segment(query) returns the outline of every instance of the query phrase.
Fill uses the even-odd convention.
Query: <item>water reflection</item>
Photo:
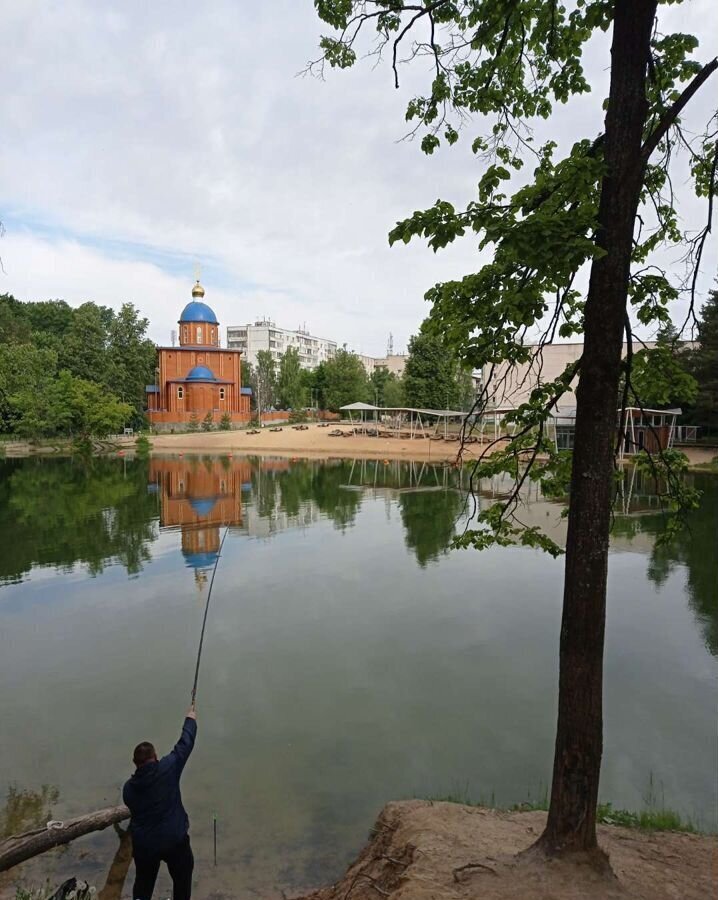
[[[718,478],[709,474],[694,473],[686,476],[689,486],[697,488],[702,494],[699,508],[691,513],[687,527],[666,543],[655,541],[663,527],[663,512],[656,494],[653,480],[647,476],[633,480],[635,488],[630,513],[617,517],[613,532],[633,545],[641,543],[646,547],[649,557],[647,572],[649,579],[659,587],[664,585],[671,574],[681,567],[685,567],[687,575],[688,602],[701,626],[707,647],[713,655],[718,655]]]
[[[59,791],[57,787],[51,785],[43,784],[38,790],[20,789],[15,785],[8,786],[4,807],[0,811],[0,839],[22,833],[36,827],[43,825],[52,818],[52,807],[59,801]]]
[[[266,537],[291,528],[306,528],[322,518],[330,519],[340,531],[352,527],[366,491],[375,497],[397,497],[408,545],[422,567],[448,550],[461,508],[461,473],[444,466],[408,461],[354,460],[318,461],[314,460],[203,458],[151,458],[148,471],[149,489],[160,498],[160,533],[181,532],[181,545],[186,564],[194,570],[197,583],[202,586],[218,555],[223,527],[229,526],[253,537]]]
[[[148,479],[150,492],[156,492],[160,499],[160,529],[164,532],[180,531],[181,535],[181,551],[187,566],[194,570],[196,583],[201,586],[207,579],[207,571],[213,567],[219,553],[222,527],[232,525],[237,526],[242,524],[242,488],[251,479],[251,466],[245,462],[232,464],[228,459],[190,457],[186,459],[152,459],[149,464]]]
[[[137,574],[150,557],[149,547],[156,537],[155,523],[159,512],[159,498],[146,491],[146,466],[138,462],[125,463],[117,459],[97,458],[87,461],[68,459],[49,460],[32,458],[21,460],[6,460],[0,466],[0,545],[5,549],[0,554],[0,583],[21,581],[34,567],[54,567],[67,571],[78,563],[85,564],[91,576],[100,574],[109,562],[115,561],[123,565],[131,575]]]
[[[98,900],[120,900],[127,877],[132,859],[132,843],[129,830],[116,824],[114,829],[119,839],[116,851],[107,874],[104,885],[98,893]]]
[[[27,460],[0,464],[0,568],[6,583],[0,594],[0,676],[3,720],[13,725],[0,731],[0,789],[48,781],[63,788],[54,815],[63,819],[118,800],[135,740],[152,738],[161,749],[170,746],[189,692],[197,642],[205,584],[226,525],[230,526],[215,587],[200,688],[201,736],[185,788],[201,881],[198,896],[294,893],[338,874],[360,845],[378,809],[389,798],[447,794],[468,784],[468,793],[519,803],[550,776],[555,717],[556,651],[563,572],[562,561],[522,548],[446,552],[463,510],[467,472],[408,461],[157,457],[149,460],[97,459],[88,469],[70,460]],[[715,662],[704,644],[716,653],[715,552],[718,481],[701,478],[705,504],[693,517],[691,532],[664,549],[653,546],[662,525],[649,482],[627,479],[612,538],[606,654],[606,745],[601,798],[637,809],[650,770],[666,785],[666,802],[689,815],[711,816],[714,761],[711,752]],[[125,845],[109,830],[21,869],[27,882],[78,874],[116,898],[129,863]],[[520,516],[562,540],[566,524],[559,505],[545,500],[532,484]],[[26,800],[13,793],[13,831],[45,815],[54,795],[40,791]],[[480,485],[480,506],[504,496],[509,486],[497,478]],[[212,813],[220,813],[219,867],[212,866]]]

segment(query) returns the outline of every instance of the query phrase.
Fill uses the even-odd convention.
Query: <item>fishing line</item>
[[[214,866],[217,867],[217,815],[218,814],[214,813],[213,820],[213,833],[214,855]]]
[[[228,533],[229,527],[227,523],[219,548],[212,573],[205,607],[196,661],[193,686],[191,696],[191,705],[194,706],[196,696],[200,665],[209,607],[214,582],[224,543]]]

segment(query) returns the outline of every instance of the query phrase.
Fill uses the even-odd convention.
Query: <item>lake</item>
[[[335,878],[360,848],[383,802],[401,797],[456,797],[507,804],[543,797],[550,776],[554,736],[563,561],[526,548],[450,551],[449,543],[463,516],[466,473],[420,462],[154,457],[148,460],[122,458],[5,460],[0,465],[0,787],[6,799],[0,827],[17,832],[53,816],[62,819],[118,802],[136,742],[150,740],[166,753],[177,738],[189,700],[199,633],[209,581],[226,523],[229,527],[212,595],[198,693],[199,737],[182,783],[195,852],[197,897],[288,893]],[[650,483],[628,470],[617,509],[610,559],[605,678],[605,746],[600,797],[626,809],[662,801],[710,829],[716,828],[715,709],[718,643],[718,478],[687,475],[705,494],[686,531],[667,546],[655,545],[664,521]],[[13,871],[27,884],[74,875],[87,877],[108,900],[118,896],[127,863],[125,848],[111,829]],[[561,540],[566,530],[559,508],[531,490],[522,517]],[[501,494],[503,485],[482,483],[479,504]],[[216,814],[218,866],[213,867],[212,832]],[[164,874],[154,896],[170,895]]]

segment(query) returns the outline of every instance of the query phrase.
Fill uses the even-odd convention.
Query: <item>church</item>
[[[198,280],[192,288],[192,300],[184,307],[179,320],[179,346],[158,347],[155,385],[147,385],[147,415],[151,425],[166,430],[176,426],[184,429],[193,418],[202,421],[210,412],[216,428],[227,413],[232,423],[241,423],[250,420],[250,388],[241,388],[241,351],[220,347],[219,326],[215,313],[204,301],[205,291]]]

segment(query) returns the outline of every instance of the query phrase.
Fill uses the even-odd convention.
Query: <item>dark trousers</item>
[[[134,900],[151,900],[152,895],[161,862],[165,862],[173,883],[173,900],[190,900],[194,859],[188,834],[184,839],[167,851],[158,855],[147,855],[134,853],[136,873],[132,896]]]

